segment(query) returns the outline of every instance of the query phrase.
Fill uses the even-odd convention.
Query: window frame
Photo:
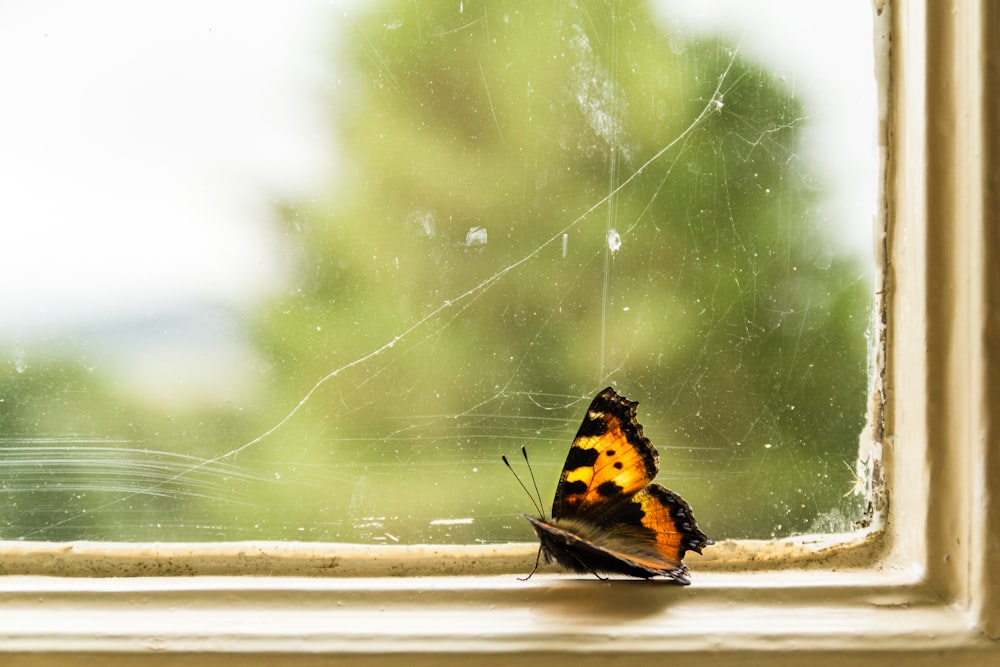
[[[313,664],[348,659],[367,664],[468,664],[546,663],[579,665],[617,660],[696,659],[702,665],[808,660],[814,665],[881,664],[894,657],[934,665],[946,658],[969,664],[994,664],[1000,653],[1000,425],[1000,129],[987,112],[1000,107],[1000,5],[989,0],[874,0],[876,18],[893,38],[884,76],[891,90],[883,133],[886,182],[885,234],[877,245],[885,265],[880,292],[885,305],[878,320],[881,369],[874,394],[882,419],[882,458],[891,498],[885,527],[857,538],[813,536],[773,542],[727,541],[691,559],[694,583],[689,589],[638,581],[597,582],[586,578],[544,574],[522,583],[509,573],[526,572],[535,555],[534,545],[464,547],[327,545],[284,543],[190,544],[0,543],[0,613],[0,657],[6,665],[135,663],[141,659],[163,663]]]

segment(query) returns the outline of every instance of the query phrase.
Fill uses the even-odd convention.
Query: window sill
[[[347,577],[458,576],[527,573],[534,564],[538,543],[483,545],[372,545],[289,542],[135,543],[86,542],[60,543],[17,541],[0,543],[0,575],[27,575],[65,577],[211,576],[220,575],[299,577]],[[870,567],[884,550],[883,533],[874,530],[849,534],[816,534],[776,540],[725,540],[717,543],[703,555],[689,555],[688,564],[698,573],[705,571],[749,571],[821,566],[844,568]],[[0,595],[5,589],[0,579]]]
[[[755,654],[768,662],[808,656],[814,664],[871,664],[895,657],[936,662],[945,656],[971,664],[995,664],[997,646],[982,635],[961,608],[943,603],[914,569],[877,570],[825,570],[747,573],[697,572],[693,587],[632,580],[604,581],[546,573],[524,583],[509,575],[392,578],[212,577],[100,579],[17,576],[5,578],[0,599],[0,653],[6,666],[19,663],[17,658],[46,659],[44,664],[79,663],[83,655],[103,660],[116,656],[131,663],[138,657],[156,657],[161,663],[171,656],[197,666],[196,653],[214,661],[228,655],[247,665],[321,656],[388,662],[466,663],[473,655],[479,664],[506,663],[544,654],[575,664],[633,657],[671,656],[698,653],[700,665],[720,664],[739,656],[743,661]]]

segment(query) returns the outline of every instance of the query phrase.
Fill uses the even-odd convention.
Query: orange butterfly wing
[[[552,509],[553,519],[583,515],[596,517],[611,511],[615,506],[640,490],[652,481],[658,470],[658,455],[636,420],[636,403],[619,395],[609,386],[593,399],[573,442],[558,483]]]
[[[679,566],[687,551],[701,552],[702,547],[713,543],[697,527],[691,508],[680,496],[659,484],[651,484],[634,495],[628,503],[621,506],[611,518],[613,522],[608,530],[609,540],[614,541],[619,535],[653,547],[657,556],[669,565]]]

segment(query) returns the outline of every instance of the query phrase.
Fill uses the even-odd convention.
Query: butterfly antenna
[[[529,461],[525,446],[522,445],[521,449],[523,457],[526,463],[534,488],[537,501],[536,506],[538,507],[541,518],[544,520],[546,519],[545,513],[542,509],[543,502],[531,465]]]
[[[514,470],[506,456],[502,454],[501,458],[504,464],[506,465],[522,488],[529,497],[539,514],[544,518],[544,513],[541,508],[540,500],[536,500],[518,474]],[[537,486],[536,488],[536,494],[537,492]]]

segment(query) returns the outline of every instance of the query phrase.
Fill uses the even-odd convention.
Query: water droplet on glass
[[[622,240],[618,232],[611,228],[607,233],[607,243],[610,251],[613,253],[617,252],[620,248],[622,244]]]
[[[467,233],[465,242],[467,247],[473,247],[486,245],[487,241],[487,230],[482,227],[471,227]]]

